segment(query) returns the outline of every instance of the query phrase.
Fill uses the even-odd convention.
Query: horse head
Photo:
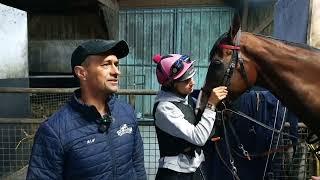
[[[320,137],[320,103],[319,96],[320,96],[318,75],[320,71],[320,50],[308,46],[254,34],[246,32],[241,32],[239,16],[235,15],[231,26],[228,32],[219,37],[212,47],[209,57],[210,63],[203,88],[199,95],[197,107],[198,111],[198,116],[202,113],[206,105],[211,92],[214,87],[223,85],[227,86],[229,91],[227,99],[232,100],[238,97],[245,91],[255,84],[265,88],[271,92],[303,122],[319,137]],[[320,138],[316,140],[320,142]]]
[[[232,100],[238,97],[245,91],[251,87],[256,82],[257,76],[257,70],[254,61],[250,61],[250,57],[247,57],[241,52],[246,50],[240,46],[240,38],[241,34],[240,23],[240,17],[236,14],[233,19],[233,22],[228,32],[227,32],[220,36],[214,44],[210,52],[209,59],[210,63],[207,74],[205,79],[205,83],[199,96],[199,100],[198,109],[203,111],[206,104],[211,91],[215,87],[223,85],[228,87],[228,99]]]

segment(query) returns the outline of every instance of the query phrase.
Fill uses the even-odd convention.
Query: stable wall
[[[0,23],[1,21],[0,30],[0,63],[0,87],[29,87],[28,76],[28,50],[27,27],[27,13],[23,11],[7,6],[0,4]],[[28,94],[0,94],[0,117],[25,117],[29,115],[30,107]]]

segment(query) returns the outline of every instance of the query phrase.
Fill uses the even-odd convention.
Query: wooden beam
[[[105,6],[115,11],[118,11],[119,9],[119,5],[118,0],[98,0],[98,2],[99,2]]]
[[[247,26],[248,26],[247,22],[248,16],[248,0],[243,0],[243,5],[242,20],[242,24],[241,22],[242,26],[242,30],[247,31]]]
[[[104,22],[105,23],[108,35],[108,38],[111,39],[117,40],[118,39],[118,35],[119,29],[118,30],[119,24],[119,5],[117,0],[99,0],[97,1],[101,3],[100,8],[102,10]]]
[[[7,1],[5,0],[4,2],[0,2],[6,5],[20,9],[28,12],[29,13],[53,14],[72,14],[82,12],[93,12],[97,11],[97,1],[90,1],[84,0],[76,2],[74,1],[65,1],[55,0],[41,1],[37,0],[23,1]]]
[[[119,0],[119,4],[120,8],[133,8],[142,7],[140,8],[149,7],[176,7],[195,6],[225,6],[225,0],[154,0],[156,1],[150,0]]]
[[[268,16],[264,22],[263,22],[257,27],[253,30],[253,33],[258,33],[262,32],[265,28],[273,22],[274,18],[273,16],[269,16],[269,18]]]

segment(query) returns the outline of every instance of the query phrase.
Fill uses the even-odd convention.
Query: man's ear
[[[80,80],[81,80],[85,81],[87,77],[85,76],[87,76],[87,72],[85,68],[82,66],[75,66],[74,69],[74,71],[76,75],[79,79]]]

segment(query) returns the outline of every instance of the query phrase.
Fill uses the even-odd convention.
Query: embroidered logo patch
[[[94,142],[95,140],[95,138],[87,140],[87,144],[90,144]]]
[[[132,132],[132,127],[128,127],[127,124],[123,124],[123,126],[122,124],[117,132],[118,136],[121,136],[125,134],[131,134]]]

